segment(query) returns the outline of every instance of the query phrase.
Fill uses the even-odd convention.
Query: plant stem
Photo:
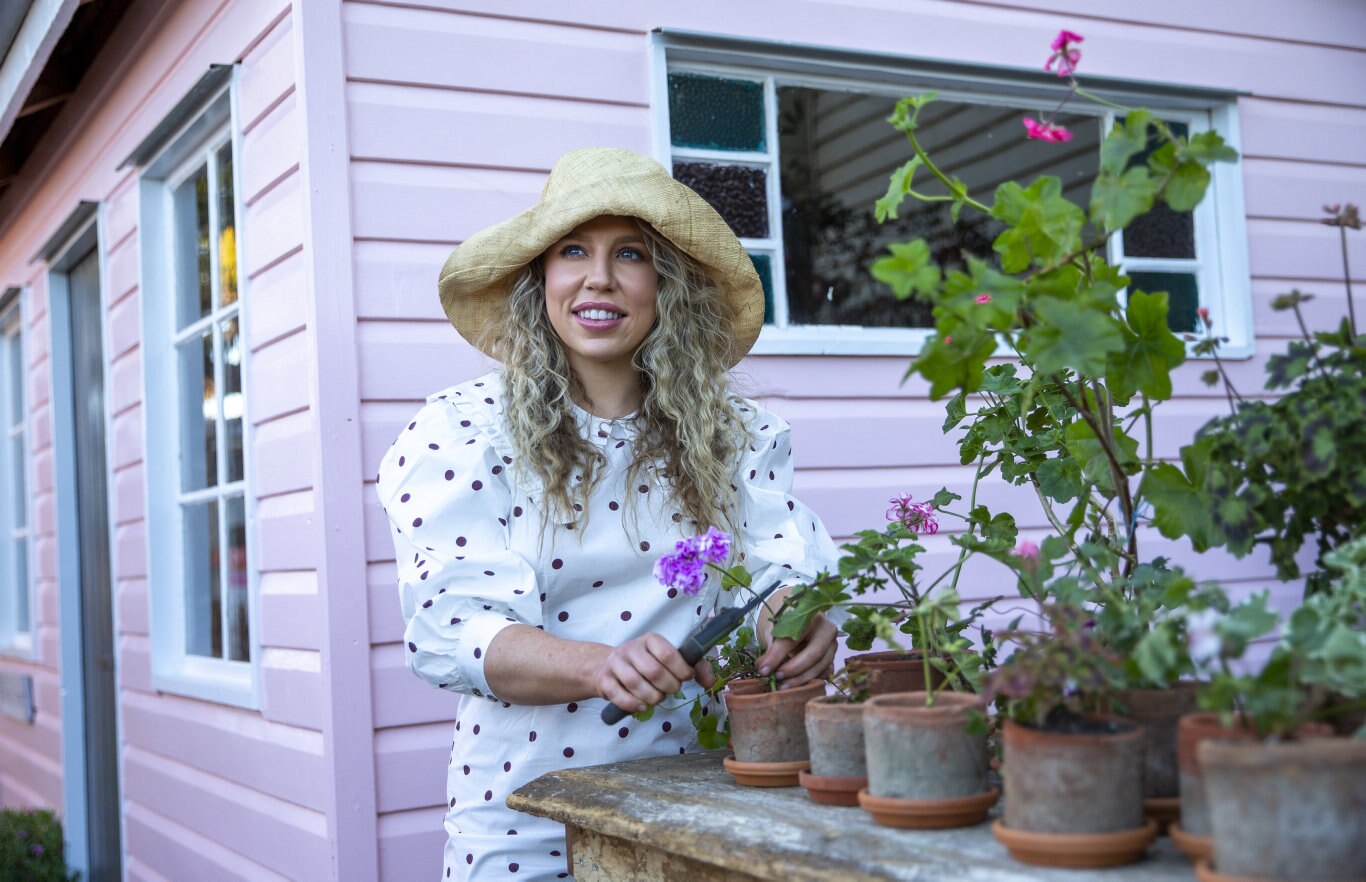
[[[983,474],[982,467],[988,454],[984,451],[979,458],[970,495],[969,506],[969,514],[976,506],[976,502],[978,487]],[[959,558],[953,569],[953,577],[950,587],[950,591],[956,591],[959,576],[969,550],[965,547],[960,547]],[[967,535],[972,535],[975,531],[975,524],[969,522]],[[938,584],[942,577],[933,584]]]
[[[1103,581],[1084,556],[1069,533],[1058,519],[1049,502],[1043,493],[1036,477],[1031,474],[1030,481],[1044,509],[1045,514],[1053,527],[1065,540],[1078,561],[1087,571],[1100,589],[1104,590]]]
[[[1339,225],[1344,272],[1344,278],[1346,285],[1346,289],[1350,328],[1353,339],[1357,336],[1357,327],[1354,308],[1354,301],[1349,263],[1347,242],[1345,225]]]
[[[970,197],[965,189],[960,184],[956,184],[947,177],[930,158],[928,154],[920,144],[913,131],[907,131],[906,135],[914,151],[922,160],[925,166],[949,191],[957,199],[987,215],[991,215],[991,209],[982,203]]]

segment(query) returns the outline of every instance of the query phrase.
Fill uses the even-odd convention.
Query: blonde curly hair
[[[637,221],[658,276],[656,322],[632,358],[641,383],[641,405],[632,420],[638,433],[625,484],[635,486],[647,470],[658,468],[683,516],[701,531],[712,525],[734,532],[736,493],[732,478],[741,453],[753,440],[748,428],[739,416],[725,366],[732,319],[727,302],[700,264],[644,223]],[[557,515],[563,520],[587,522],[587,500],[600,480],[604,456],[580,433],[572,402],[586,399],[586,392],[572,371],[563,345],[551,325],[546,309],[543,258],[536,259],[519,274],[508,301],[509,320],[492,326],[489,348],[503,364],[504,406],[509,434],[518,455],[516,468],[539,478],[544,488],[544,516]],[[635,494],[625,494],[634,519]]]

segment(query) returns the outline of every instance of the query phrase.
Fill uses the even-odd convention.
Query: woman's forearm
[[[527,625],[512,625],[499,632],[488,647],[484,670],[489,687],[502,700],[521,705],[550,705],[578,701],[598,696],[595,677],[613,648],[604,644],[575,641],[559,638]]]

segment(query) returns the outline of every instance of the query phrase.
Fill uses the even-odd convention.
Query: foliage
[[[865,669],[857,667],[853,668],[846,666],[838,670],[827,680],[836,691],[836,695],[830,700],[843,703],[860,704],[868,700],[872,696],[869,689],[872,679],[872,673]]]
[[[76,882],[80,873],[68,870],[64,855],[63,835],[60,823],[51,810],[26,810],[0,809],[0,879],[16,882]]]

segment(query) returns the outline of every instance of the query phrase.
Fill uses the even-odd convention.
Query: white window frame
[[[652,126],[655,158],[670,171],[674,161],[708,160],[768,169],[769,237],[740,240],[750,252],[770,255],[775,324],[764,326],[751,353],[799,355],[917,355],[933,329],[868,327],[848,325],[789,325],[783,250],[776,97],[778,87],[793,86],[887,96],[889,108],[896,99],[928,90],[939,91],[941,100],[1015,107],[1046,112],[1054,108],[1066,87],[1035,71],[955,65],[905,57],[872,55],[822,47],[806,47],[681,32],[654,31],[650,36]],[[1255,354],[1241,163],[1214,165],[1209,193],[1195,211],[1196,261],[1129,258],[1118,262],[1130,270],[1196,272],[1201,305],[1210,308],[1215,333],[1229,338],[1218,353],[1224,358],[1248,358]],[[693,73],[759,82],[763,85],[767,150],[751,153],[676,147],[671,144],[667,80],[669,73]],[[1176,89],[1163,84],[1108,83],[1090,90],[1150,110],[1165,120],[1185,122],[1192,134],[1209,129],[1217,130],[1229,145],[1240,150],[1237,106],[1233,96]],[[1107,133],[1114,120],[1114,112],[1078,99],[1067,111],[1097,117]],[[1109,259],[1119,260],[1121,243],[1111,239]],[[997,354],[1009,355],[1003,345]]]
[[[27,387],[25,338],[22,307],[22,292],[16,291],[10,298],[0,296],[0,487],[10,490],[8,477],[13,474],[16,466],[12,460],[13,438],[20,438],[22,460],[18,467],[24,470],[25,484],[24,498],[17,501],[25,508],[24,525],[17,525],[13,516],[15,501],[8,492],[0,492],[0,608],[0,653],[30,660],[34,647],[33,636],[36,610],[34,604],[31,531],[32,515],[27,498],[32,490],[27,441],[28,420],[27,403],[24,397]],[[19,351],[20,375],[18,379],[20,418],[19,424],[10,424],[10,417],[15,405],[10,396],[16,385],[11,366],[15,347]],[[17,629],[18,608],[21,596],[27,601],[28,630]],[[19,561],[13,550],[21,540],[24,544],[24,571],[26,575],[21,584],[18,578]]]
[[[244,204],[241,183],[241,144],[235,74],[201,102],[202,110],[166,139],[166,145],[143,166],[140,182],[145,437],[147,462],[163,464],[147,470],[147,525],[149,541],[149,596],[153,686],[158,690],[246,708],[260,708],[259,578],[256,563],[256,509],[251,483],[252,427],[246,409],[249,355],[246,337],[247,287],[242,257]],[[249,661],[236,661],[190,654],[187,648],[183,504],[241,496],[247,540],[247,605]],[[243,479],[189,492],[181,490],[181,451],[182,403],[177,345],[212,328],[216,354],[222,352],[221,324],[236,317],[241,355],[243,458]],[[173,191],[207,163],[210,182],[214,187],[217,151],[231,143],[233,160],[233,213],[238,274],[236,303],[216,306],[209,314],[177,329]],[[218,517],[219,591],[225,599],[222,621],[224,651],[228,645],[226,602],[229,568],[227,517]],[[219,392],[215,423],[218,476],[225,475],[226,450],[223,411],[224,396]],[[210,272],[214,303],[218,303],[219,267],[218,247],[210,247]],[[221,359],[214,358],[214,389],[224,390]],[[217,229],[217,198],[209,198],[210,229]],[[158,541],[156,537],[175,537],[170,541]]]

